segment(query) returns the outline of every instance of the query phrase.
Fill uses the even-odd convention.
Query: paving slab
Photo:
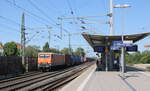
[[[150,91],[150,73],[148,72],[143,72],[140,71],[136,72],[130,72],[126,73],[126,78],[124,80],[130,84],[134,90],[132,91]]]
[[[87,79],[85,82],[85,80],[89,75],[89,79],[90,78],[89,74],[93,74],[94,70],[95,72],[96,66],[95,64],[90,67],[78,77],[69,83],[61,89],[59,90],[62,91],[76,91],[80,88],[85,86],[83,85],[86,85],[86,81],[88,81]]]
[[[84,87],[83,91],[131,91],[130,89],[126,84],[121,78],[120,75],[122,75],[118,72],[95,72],[92,76],[90,80],[88,82],[86,86]]]
[[[110,71],[108,72],[100,71],[96,71],[96,65],[94,65],[91,67],[81,75],[77,78],[68,84],[59,91],[150,91],[150,72],[138,71],[131,71],[123,74],[119,72],[114,72]]]

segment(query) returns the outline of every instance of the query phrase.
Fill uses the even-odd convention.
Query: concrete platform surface
[[[133,67],[134,67],[147,70],[148,71],[150,71],[150,64],[134,64]]]
[[[119,72],[108,72],[96,71],[96,66],[94,65],[91,67],[81,75],[77,78],[68,84],[59,91],[150,91],[150,74],[149,72],[135,71],[131,71],[124,74],[122,74]]]

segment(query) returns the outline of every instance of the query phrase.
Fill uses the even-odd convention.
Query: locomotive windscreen
[[[51,56],[48,54],[41,54],[40,53],[39,58],[47,58]]]

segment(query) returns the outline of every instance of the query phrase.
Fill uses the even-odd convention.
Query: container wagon
[[[70,55],[71,59],[71,65],[75,65],[76,61],[75,56],[74,55]]]
[[[76,64],[81,64],[82,63],[81,56],[76,56]]]
[[[73,65],[73,61],[72,60],[71,55],[65,55],[65,65],[68,66],[72,66]]]

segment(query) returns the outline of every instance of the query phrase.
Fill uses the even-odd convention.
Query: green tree
[[[134,64],[140,63],[140,61],[141,57],[142,57],[140,52],[135,52],[137,53],[133,53],[132,55],[132,59],[131,62],[132,60]]]
[[[3,56],[3,49],[1,49],[0,54],[0,56]],[[3,47],[2,41],[1,43],[0,41],[0,46]]]
[[[144,51],[141,53],[141,57],[140,62],[143,63],[150,63],[150,51],[146,51],[148,50]]]
[[[50,52],[50,50],[48,42],[47,41],[43,47],[43,52]]]
[[[144,64],[149,63],[150,63],[150,55],[146,55],[142,57],[141,56],[140,62]]]
[[[126,53],[126,61],[128,64],[132,64],[145,63],[143,64],[147,63],[150,63],[150,51],[145,51],[141,52],[138,52],[130,54],[127,55]]]
[[[70,52],[69,48],[65,48],[61,50],[61,53],[66,54],[70,54],[69,50]]]
[[[61,52],[57,49],[55,48],[54,48],[50,48],[50,52],[59,53]]]
[[[75,55],[82,56],[84,57],[85,55],[84,49],[82,48],[77,48],[74,53]]]
[[[37,57],[38,56],[38,52],[40,52],[40,47],[38,46],[27,46],[25,49],[25,56],[28,57]]]
[[[1,41],[0,44],[1,45],[3,45]]]
[[[14,42],[7,42],[4,46],[4,55],[9,56],[19,56],[19,52],[17,48],[17,44]]]
[[[127,54],[126,53],[125,58],[126,63],[131,65],[134,64],[133,60],[133,56],[129,54]]]

